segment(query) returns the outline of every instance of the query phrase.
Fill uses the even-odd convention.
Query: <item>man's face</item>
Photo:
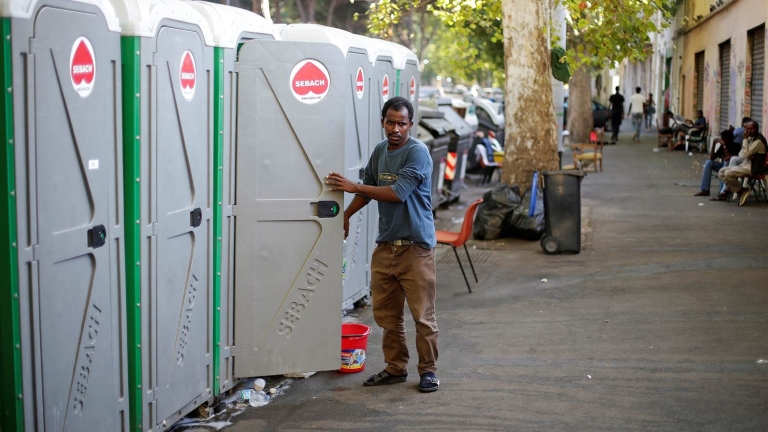
[[[751,137],[757,134],[757,130],[756,126],[754,122],[750,122],[746,124],[745,129],[745,137]]]
[[[389,144],[393,146],[398,146],[404,143],[408,139],[410,128],[411,130],[413,124],[408,117],[408,109],[404,107],[398,111],[391,107],[387,112],[386,116],[382,121],[382,126],[384,129]]]
[[[703,111],[699,111],[697,112],[698,118],[704,117],[703,116]]]

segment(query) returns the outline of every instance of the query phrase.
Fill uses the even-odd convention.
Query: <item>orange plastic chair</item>
[[[484,200],[478,199],[467,208],[461,230],[460,232],[442,231],[436,229],[436,235],[437,243],[444,244],[452,246],[454,252],[468,288],[469,292],[472,293],[471,288],[457,252],[456,248],[460,246],[464,247],[468,259],[476,282],[478,281],[470,256],[465,243],[469,238],[471,234],[476,211],[479,205]]]

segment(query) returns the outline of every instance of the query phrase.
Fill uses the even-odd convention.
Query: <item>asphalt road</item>
[[[288,381],[282,395],[260,408],[248,408],[232,420],[227,432],[274,431],[530,431],[768,431],[768,363],[757,363],[768,358],[768,205],[750,200],[744,208],[696,197],[705,155],[651,151],[656,146],[656,133],[645,133],[640,143],[631,142],[625,132],[618,145],[605,148],[604,172],[587,175],[582,187],[585,241],[580,255],[544,256],[537,242],[507,239],[490,242],[471,241],[470,245],[480,280],[468,294],[451,249],[439,249],[437,317],[440,329],[439,392],[432,394],[419,394],[412,323],[408,324],[412,371],[407,383],[381,387],[362,387],[363,379],[384,367],[379,343],[381,335],[368,309],[355,311],[358,319],[373,326],[365,373],[348,375],[325,371],[305,380]],[[458,230],[464,205],[486,189],[472,186],[451,209],[438,211],[438,227]]]

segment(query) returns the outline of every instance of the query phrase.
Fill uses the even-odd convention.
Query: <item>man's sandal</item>
[[[375,386],[391,384],[400,383],[406,382],[407,374],[403,375],[392,375],[385,371],[382,371],[369,377],[364,383],[365,386]]]
[[[727,194],[720,194],[716,196],[711,198],[710,197],[710,201],[727,201]]]
[[[433,372],[426,372],[420,376],[420,382],[418,388],[420,392],[436,392],[439,388],[439,381]]]

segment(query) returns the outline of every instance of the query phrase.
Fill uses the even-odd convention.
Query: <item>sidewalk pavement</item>
[[[743,207],[696,197],[706,155],[655,151],[656,133],[643,133],[641,142],[630,141],[631,132],[622,133],[618,145],[604,148],[604,172],[588,174],[582,185],[585,242],[579,255],[546,256],[537,242],[508,239],[469,242],[479,281],[469,295],[450,247],[438,250],[437,318],[440,329],[439,392],[432,394],[418,393],[413,324],[406,318],[412,361],[408,383],[364,388],[362,381],[384,367],[380,346],[381,330],[375,326],[369,308],[355,311],[359,320],[372,326],[365,373],[346,375],[325,371],[308,379],[289,382],[290,388],[265,407],[244,410],[225,431],[497,431],[530,430],[637,431],[763,431],[768,430],[768,361],[768,333],[768,205],[751,200]],[[465,205],[486,191],[469,179],[470,189],[449,210],[438,210],[438,228],[458,230]]]

